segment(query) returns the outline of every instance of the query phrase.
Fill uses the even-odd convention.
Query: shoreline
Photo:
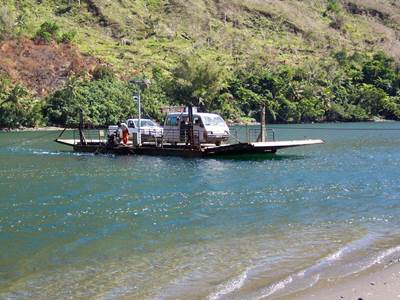
[[[360,121],[348,122],[321,122],[299,123],[266,123],[267,127],[273,125],[271,126],[278,125],[294,125],[317,124],[336,124],[341,123],[345,124],[354,123],[388,123],[397,122],[394,120],[379,119],[381,120]],[[26,132],[47,131],[59,131],[64,129],[66,127],[48,126],[44,126],[42,127],[33,127],[11,128],[0,128],[0,132]],[[226,122],[228,126],[258,126],[261,124],[258,122],[250,123],[234,122]],[[68,128],[65,130],[72,130],[75,128]]]
[[[334,280],[326,280],[316,285],[305,290],[282,297],[277,298],[279,299],[294,300],[306,300],[310,299],[323,300],[361,300],[390,299],[400,299],[400,259],[398,258],[391,261],[389,265],[360,273],[355,274],[347,277]]]
[[[44,127],[35,127],[11,128],[13,129],[9,128],[0,129],[0,132],[30,132],[47,131],[57,131],[65,129],[61,127],[50,126],[46,126]],[[66,129],[69,130],[71,129]]]

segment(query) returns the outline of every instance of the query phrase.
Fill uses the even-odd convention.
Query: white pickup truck
[[[155,138],[161,138],[163,135],[163,128],[153,121],[149,119],[141,119],[140,128],[141,133],[143,142],[150,141],[154,141]],[[138,119],[128,119],[126,122],[129,132],[129,136],[132,137],[133,133],[138,133]],[[122,132],[119,127],[120,126],[114,125],[110,125],[108,128],[108,134],[109,136],[117,132],[121,138],[122,136]]]
[[[221,116],[211,113],[201,113],[195,112],[193,115],[193,127],[195,143],[204,144],[214,144],[219,145],[229,139],[230,133],[229,128]],[[164,125],[164,141],[170,143],[174,144],[186,142],[188,138],[186,129],[189,117],[187,111],[182,113],[169,113],[166,117]]]

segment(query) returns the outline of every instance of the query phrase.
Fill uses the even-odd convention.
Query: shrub
[[[387,101],[388,96],[385,91],[373,85],[369,84],[361,84],[358,88],[358,96],[355,104],[360,106],[371,116],[377,115],[381,114],[383,110],[383,106]]]
[[[330,0],[328,1],[327,10],[328,12],[332,12],[338,14],[336,13],[340,13],[341,9],[340,2],[339,4],[338,0]]]
[[[337,62],[341,65],[345,65],[348,59],[347,53],[346,50],[342,50],[337,52],[333,55]]]
[[[382,108],[381,113],[385,118],[396,120],[400,120],[400,98],[398,97],[387,97],[383,100],[382,104]]]
[[[63,32],[58,41],[62,43],[67,43],[65,44],[71,43],[74,39],[76,35],[76,31],[70,31],[66,32]]]
[[[358,106],[351,104],[344,104],[332,103],[332,104],[326,113],[326,117],[327,121],[341,121],[345,122],[358,121],[366,121],[370,119],[370,118],[367,113],[364,109]]]
[[[333,28],[337,30],[341,30],[343,28],[344,24],[344,18],[342,14],[338,14],[333,17],[331,22],[330,25]]]
[[[93,79],[96,80],[114,80],[115,78],[114,72],[113,71],[110,67],[104,66],[97,66],[93,72]]]
[[[0,7],[0,40],[4,38],[7,35],[11,33],[12,33],[14,25],[14,20],[10,12],[7,7]]]
[[[34,38],[36,42],[41,43],[49,43],[53,40],[57,40],[58,37],[59,27],[55,22],[50,21],[46,21],[40,26],[39,30],[35,33],[35,37]]]

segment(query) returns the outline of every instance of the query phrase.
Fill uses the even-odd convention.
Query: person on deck
[[[128,142],[129,136],[129,132],[128,127],[126,123],[121,123],[120,127],[122,132],[122,141],[124,145],[125,143],[125,146]]]

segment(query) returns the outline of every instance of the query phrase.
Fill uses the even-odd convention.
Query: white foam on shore
[[[117,286],[108,291],[103,295],[98,297],[99,300],[111,300],[120,298],[127,295],[135,289],[137,288],[136,286],[130,287],[132,286]]]
[[[373,264],[378,264],[382,263],[383,260],[389,256],[390,256],[396,253],[396,252],[400,252],[400,246],[396,246],[388,249],[382,252],[381,253],[373,262]]]
[[[321,259],[315,264],[297,273],[298,276],[304,276],[309,273],[313,273],[325,268],[329,266],[343,258],[343,257],[356,251],[364,248],[376,241],[378,237],[374,235],[369,234],[360,239],[349,243],[341,248],[335,252]]]
[[[320,280],[323,270],[350,254],[356,251],[367,247],[379,238],[377,235],[369,234],[360,239],[349,243],[333,253],[319,260],[313,265],[294,274],[289,275],[285,278],[272,284],[261,290],[255,298],[260,299],[270,296],[288,287],[289,285],[296,284],[302,285],[301,280],[305,280],[308,282],[304,282],[303,287],[296,288],[296,290],[301,290],[312,287],[314,285]],[[210,300],[220,299],[240,289],[245,283],[249,276],[251,270],[255,271],[257,267],[252,268],[248,268],[237,277],[219,286],[216,292],[212,294],[207,298]],[[307,281],[309,277],[313,280],[311,282]]]
[[[287,285],[293,282],[293,278],[292,276],[288,276],[287,278],[271,285],[266,289],[264,290],[262,295],[259,297],[257,297],[257,299],[261,299],[269,296],[275,293],[280,290],[284,289]]]
[[[267,297],[285,288],[290,284],[298,283],[300,284],[299,280],[304,280],[305,275],[310,276],[315,279],[309,284],[304,284],[304,288],[298,288],[295,290],[303,290],[307,288],[310,288],[316,284],[320,280],[322,271],[334,263],[340,260],[346,256],[356,251],[364,248],[371,244],[378,239],[378,236],[369,234],[358,240],[352,242],[344,246],[335,252],[321,259],[315,264],[305,269],[300,271],[293,275],[290,275],[284,279],[270,285],[266,288],[261,291],[261,295],[256,299],[262,299]]]
[[[361,267],[361,268],[354,272],[349,273],[351,274],[346,274],[344,277],[352,274],[361,272],[366,270],[374,266],[375,265],[383,263],[384,260],[394,254],[398,252],[400,252],[400,246],[396,246],[385,250],[381,252],[369,263]]]
[[[262,295],[255,299],[261,299],[269,296],[275,293],[280,290],[284,289],[286,286],[294,281],[294,277],[303,277],[308,272],[324,264],[328,261],[333,261],[338,259],[342,256],[346,249],[343,248],[330,255],[316,264],[308,268],[301,271],[294,275],[290,275],[284,279],[279,281],[272,284],[262,291]],[[251,269],[249,267],[248,269],[235,278],[226,283],[219,286],[218,291],[208,297],[209,300],[214,300],[221,299],[222,297],[240,289],[244,284],[247,278],[248,278],[248,274]],[[318,273],[309,287],[313,286],[319,281],[320,276]]]
[[[209,300],[216,300],[223,296],[231,293],[236,290],[240,289],[244,284],[248,276],[249,270],[250,272],[250,268],[248,268],[237,277],[220,286],[218,289],[218,291],[208,297]]]

